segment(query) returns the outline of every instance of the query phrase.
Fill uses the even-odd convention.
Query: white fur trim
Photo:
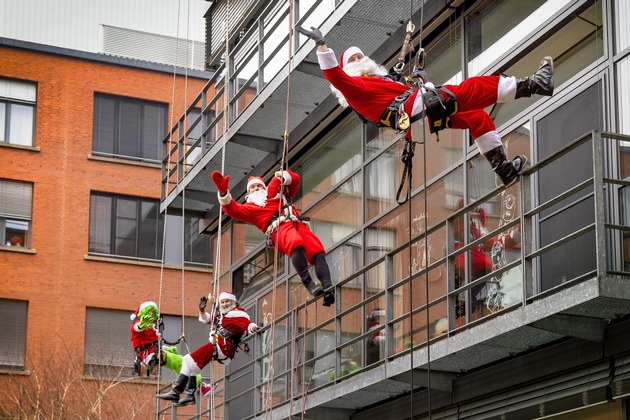
[[[207,324],[211,321],[212,317],[213,316],[206,312],[202,313],[204,314],[199,314],[199,318],[198,316],[199,321],[205,324]]]
[[[282,178],[282,185],[291,185],[292,181],[292,178],[289,172],[287,171],[279,171],[275,173]]]
[[[318,50],[316,52],[319,64],[322,70],[326,70],[331,69],[338,66],[339,64],[333,50],[329,49],[323,52]]]
[[[223,316],[227,318],[232,318],[243,317],[247,319],[247,320],[251,320],[249,316],[245,311],[240,308],[237,308],[230,311],[226,314]]]
[[[189,377],[194,376],[202,372],[194,360],[190,355],[191,354],[186,354],[182,360],[182,367],[180,373],[184,375]]]
[[[502,146],[501,138],[498,134],[498,132],[493,130],[482,135],[475,140],[476,143],[481,153],[484,154],[493,149],[499,146]]]
[[[232,198],[229,189],[224,196],[221,196],[220,193],[217,193],[219,203],[223,205],[227,205],[231,202]]]
[[[260,185],[264,188],[266,189],[266,186],[264,180],[260,177],[249,177],[252,179],[249,179],[246,185],[246,190],[249,192],[250,187],[255,184],[259,184]]]
[[[248,327],[248,333],[252,334],[258,327],[255,323],[250,323]]]
[[[135,323],[133,327],[134,329],[134,331],[139,332],[140,332],[143,330],[139,328],[139,323]]]
[[[133,321],[137,318],[137,315],[134,313],[133,312],[130,316],[130,320]]]
[[[364,56],[364,54],[359,48],[355,46],[351,46],[342,52],[341,57],[341,63],[340,63],[342,68],[346,66],[347,65],[350,58],[351,57],[356,54],[360,54]]]
[[[517,82],[515,77],[500,77],[497,90],[497,103],[509,103],[515,99]]]
[[[223,300],[230,300],[236,302],[237,302],[236,296],[233,293],[229,292],[221,292],[219,296],[219,302],[221,302]]]

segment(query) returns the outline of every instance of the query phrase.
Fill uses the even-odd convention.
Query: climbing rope
[[[226,13],[224,21],[225,47],[223,84],[224,105],[223,114],[223,128],[221,154],[221,173],[225,175],[225,162],[227,138],[228,134],[229,94],[229,48],[230,0],[227,0],[226,9]],[[212,305],[211,317],[215,315],[221,303],[218,301],[220,277],[221,271],[222,226],[223,212],[222,207],[219,203],[218,228],[216,246],[215,260],[213,272],[212,293],[216,300]],[[214,364],[210,363],[210,382],[212,386],[210,393],[210,408],[212,420],[216,419],[215,410],[215,405]]]
[[[181,0],[178,0],[175,43],[176,43],[175,54],[173,66],[173,73],[171,95],[170,108],[169,129],[173,127],[174,119],[175,97],[177,75],[177,71],[179,36],[179,24],[180,18]],[[162,295],[164,280],[165,252],[166,246],[166,238],[168,214],[168,204],[164,211],[164,216],[162,238],[162,243],[160,269],[159,294],[157,307],[161,309]],[[166,180],[167,186],[169,181],[171,168],[171,151],[173,146],[172,137],[172,133],[169,130],[168,134],[169,139],[166,154],[167,159],[166,164]],[[158,395],[159,392],[161,373],[161,363],[158,363],[158,373],[156,387]],[[184,298],[184,292],[182,289],[182,306]],[[184,331],[182,322],[182,337]],[[184,316],[183,307],[182,309],[182,317]],[[177,142],[174,143],[176,148]],[[157,353],[161,352],[160,348]],[[182,266],[183,268],[183,259]]]

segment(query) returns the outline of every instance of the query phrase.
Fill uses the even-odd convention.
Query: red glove
[[[228,189],[229,176],[225,177],[222,175],[220,171],[213,171],[211,175],[211,177],[213,181],[217,188],[220,195],[223,196],[227,193]]]

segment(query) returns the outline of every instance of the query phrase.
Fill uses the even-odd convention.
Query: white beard
[[[368,57],[364,57],[360,60],[346,64],[343,69],[345,73],[352,77],[365,75],[374,76],[384,76],[388,74],[388,71],[383,66],[379,65],[373,60]],[[349,106],[348,102],[340,91],[331,85],[331,90],[337,99],[340,105],[345,108]]]
[[[260,207],[265,207],[267,200],[267,191],[263,189],[255,191],[247,196],[246,201],[249,203],[253,203]]]
[[[228,306],[230,307],[226,307],[220,306],[219,308],[219,312],[223,315],[225,315],[232,310],[236,308],[236,304],[234,303],[230,305]]]

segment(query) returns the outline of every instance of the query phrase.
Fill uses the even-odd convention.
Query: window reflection
[[[362,221],[361,210],[361,175],[357,174],[339,187],[306,213],[304,214],[311,219],[311,229],[320,240],[326,249],[330,248],[357,230]]]
[[[298,164],[294,170],[301,176],[301,194],[296,195],[295,200],[301,197],[300,204],[303,208],[307,208],[333,186],[352,173],[361,163],[362,125],[354,117],[340,132],[334,135],[328,140],[319,145],[316,151],[304,158],[302,163]],[[353,190],[347,191],[360,196],[361,190],[357,183]]]
[[[537,42],[535,47],[526,55],[513,65],[500,71],[504,74],[522,77],[530,75],[538,68],[540,60],[545,56],[549,55],[554,58],[554,81],[556,89],[563,83],[567,81],[603,55],[605,51],[603,41],[602,18],[601,2],[597,2],[580,13],[571,21],[559,29],[547,39]],[[495,123],[498,127],[542,98],[535,95],[530,98],[522,98],[513,102],[501,105],[495,117]]]

